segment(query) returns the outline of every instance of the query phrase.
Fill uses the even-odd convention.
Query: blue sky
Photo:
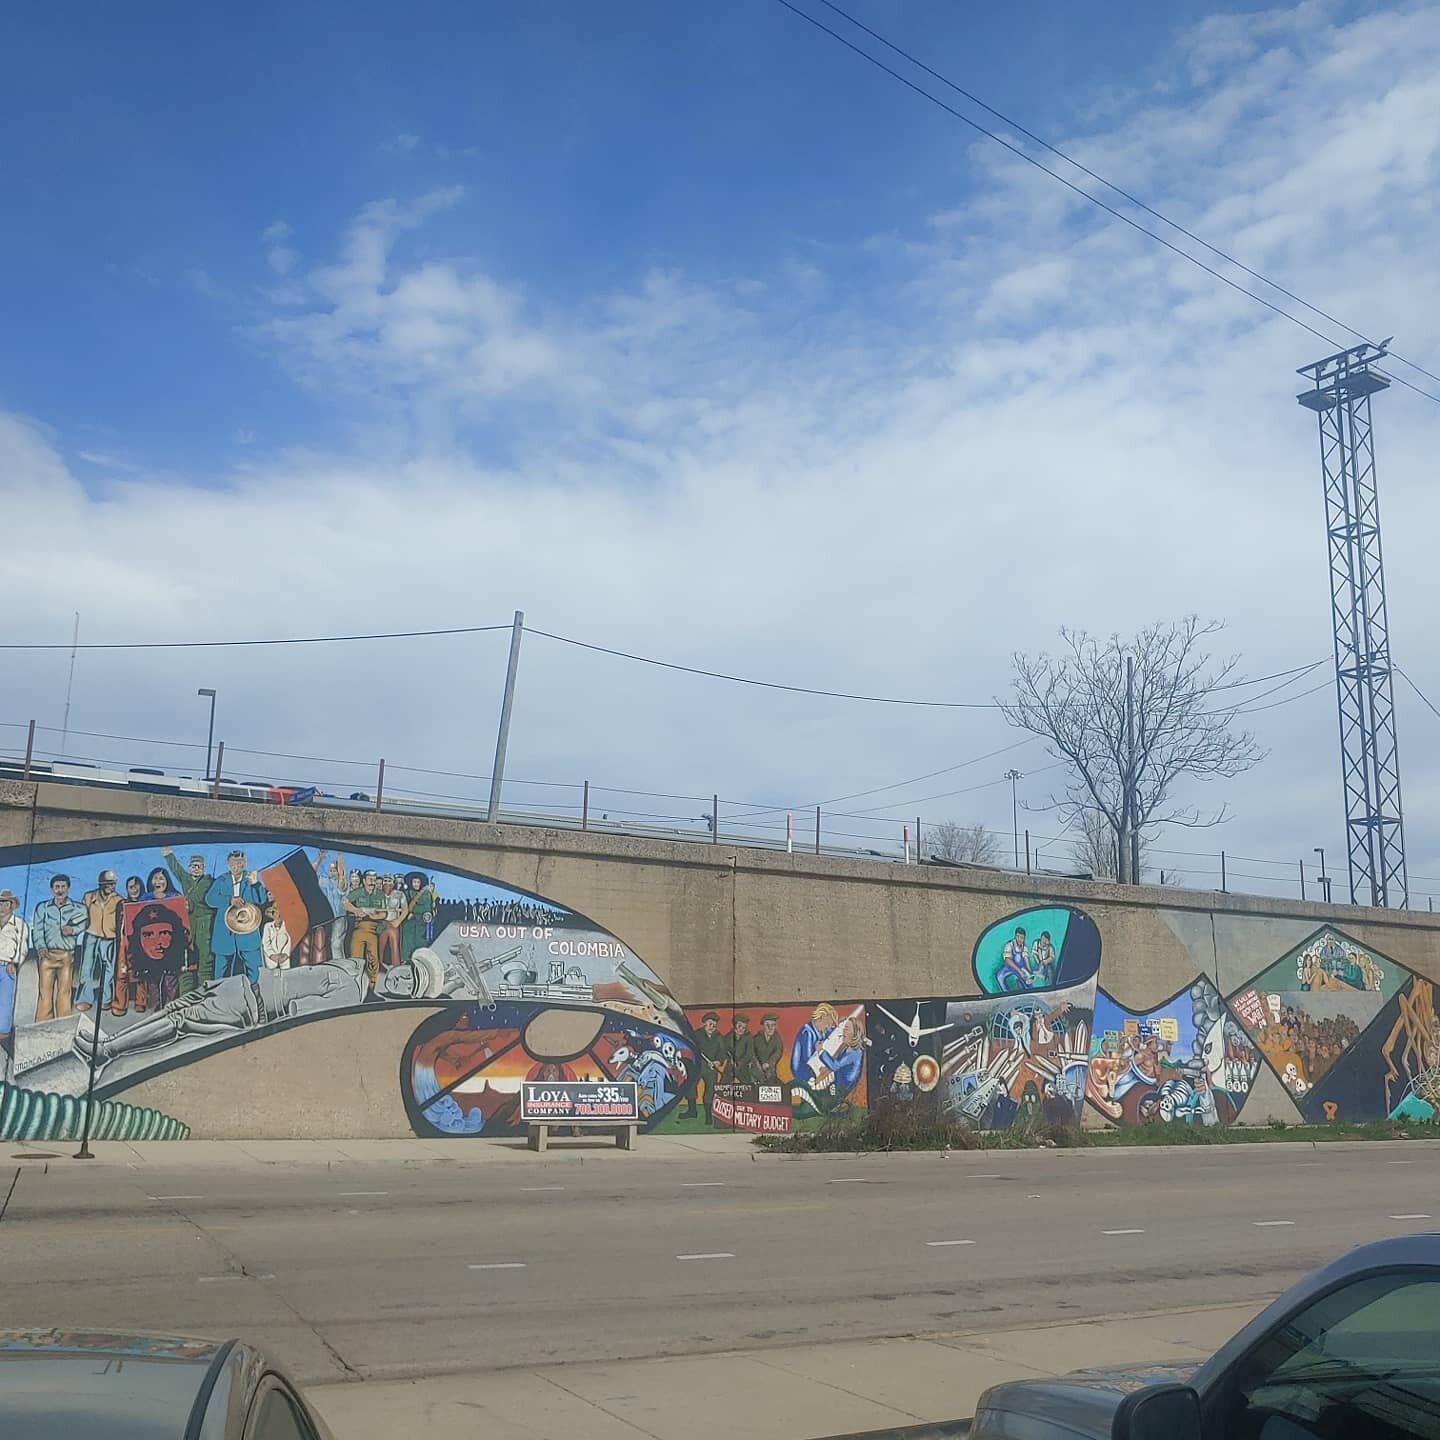
[[[215,458],[248,444],[313,445],[333,440],[340,418],[323,398],[299,393],[252,337],[258,288],[273,280],[261,235],[281,220],[296,262],[331,250],[345,221],[377,196],[464,185],[466,196],[410,244],[414,256],[480,255],[491,272],[550,306],[574,306],[653,267],[683,266],[695,278],[725,280],[857,246],[871,235],[910,230],[936,209],[963,205],[972,187],[960,129],[771,0],[682,7],[653,1],[628,5],[429,5],[422,21],[390,5],[254,6],[240,18],[176,3],[76,13],[30,6],[9,17],[11,68],[0,107],[4,170],[25,222],[0,234],[0,265],[11,276],[0,392],[7,406],[64,428],[94,452],[120,451],[203,483]],[[974,84],[1043,133],[1065,133],[1081,113],[1130,87],[1172,40],[1179,16],[1144,2],[1108,6],[1103,24],[1070,3],[1041,3],[1016,13],[975,5],[886,6],[857,0],[856,15]],[[879,256],[850,257],[836,283],[893,307],[892,267]]]
[[[77,609],[85,639],[200,638],[502,623],[519,607],[541,628],[711,668],[849,691],[987,701],[1006,689],[1012,652],[1044,649],[1063,623],[1105,633],[1192,611],[1229,621],[1226,644],[1252,676],[1324,658],[1331,645],[1313,418],[1294,405],[1295,370],[1327,347],[1104,217],[868,66],[770,0],[729,3],[434,6],[257,6],[223,19],[196,7],[22,7],[6,17],[0,156],[11,211],[0,231],[0,498],[21,545],[0,569],[0,611],[23,638],[66,641]],[[1003,110],[1262,270],[1439,372],[1440,10],[1414,0],[1377,6],[1326,0],[1262,7],[885,5],[856,0],[856,13]],[[993,713],[887,710],[715,687],[528,640],[511,753],[514,776],[581,783],[794,807],[883,786],[848,828],[893,850],[905,815],[1010,824],[1007,764],[1024,769],[1039,834],[1056,777],[1038,747],[928,786],[893,782],[996,750],[1014,737]],[[344,791],[369,785],[370,758],[458,773],[409,780],[415,789],[469,794],[487,768],[504,644],[483,639],[367,650],[84,655],[76,671],[72,730],[171,740],[181,749],[86,738],[96,759],[154,764],[205,740],[196,685],[220,688],[219,731],[234,748],[336,758],[293,778]],[[1224,831],[1174,835],[1171,866],[1201,879],[1218,848],[1261,856],[1341,852],[1333,699],[1320,693],[1252,719],[1270,758],[1250,775],[1197,796],[1235,815]],[[1440,691],[1432,470],[1440,407],[1397,391],[1377,402],[1395,655]],[[1404,690],[1398,698],[1413,867],[1440,879],[1440,764],[1431,764],[1435,719]],[[0,726],[61,724],[64,656],[7,657]],[[702,805],[652,795],[626,806],[692,822]]]

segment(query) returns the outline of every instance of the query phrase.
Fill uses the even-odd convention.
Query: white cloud
[[[567,308],[471,254],[436,255],[425,226],[465,201],[459,187],[367,205],[326,263],[274,262],[293,237],[283,221],[264,232],[267,267],[284,278],[251,334],[312,392],[351,420],[357,440],[347,453],[270,455],[191,487],[141,474],[113,480],[98,500],[76,483],[53,440],[20,420],[0,428],[0,486],[23,534],[66,536],[64,546],[31,545],[0,577],[0,609],[24,616],[27,636],[63,639],[77,605],[97,638],[305,633],[503,622],[519,604],[540,627],[713,668],[833,688],[983,701],[1004,687],[1011,650],[1045,646],[1061,622],[1107,631],[1190,610],[1227,616],[1252,674],[1308,662],[1329,652],[1327,585],[1313,418],[1294,404],[1295,368],[1325,348],[1006,156],[976,149],[955,130],[978,187],[964,206],[867,247],[896,284],[877,296],[855,284],[856,259],[817,247],[723,281],[668,267]],[[1115,116],[1065,146],[1303,294],[1424,359],[1440,313],[1431,286],[1440,121],[1434,85],[1440,15],[1419,7],[1334,25],[1328,6],[1201,24],[1146,90],[1106,105]],[[994,715],[845,706],[663,674],[530,638],[525,645],[511,762],[514,775],[796,804],[921,772],[1006,743]],[[259,748],[485,771],[504,643],[483,638],[355,648],[84,657],[77,685],[78,728],[182,736],[200,729],[182,700],[196,684],[218,683],[226,738]],[[1320,842],[1341,854],[1333,713],[1324,694],[1253,718],[1273,758],[1223,794],[1239,817],[1224,834],[1172,837],[1175,848],[1305,856]],[[1440,509],[1428,479],[1440,409],[1396,391],[1377,401],[1395,642],[1407,669],[1440,685],[1440,649],[1425,623],[1440,595],[1428,549]],[[1408,790],[1422,799],[1440,786],[1425,740],[1435,722],[1400,695]],[[9,707],[54,717],[61,659],[16,660]],[[1004,786],[919,808],[1009,824]],[[1411,805],[1412,869],[1439,874],[1440,828]],[[613,807],[688,815],[700,802],[606,796]],[[913,799],[945,784],[894,794],[894,814],[914,814]],[[451,790],[464,782],[409,775],[414,789]],[[1200,884],[1211,861],[1170,857]],[[1009,758],[1038,771],[1039,750]]]

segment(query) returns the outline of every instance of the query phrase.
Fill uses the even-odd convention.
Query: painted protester
[[[81,951],[79,974],[74,977],[73,1005],[83,1013],[95,1006],[111,1004],[116,976],[117,942],[119,932],[121,901],[116,872],[106,867],[98,873],[95,889],[85,893],[82,902],[87,913],[85,938]]]
[[[235,848],[227,856],[227,874],[215,878],[206,894],[205,902],[214,914],[212,945],[217,974],[221,979],[244,974],[252,983],[258,978],[261,968],[261,930],[264,906],[270,897],[254,870],[248,870],[245,852]]]
[[[69,1017],[73,1013],[76,952],[84,938],[87,920],[87,908],[70,897],[70,876],[56,873],[50,880],[50,898],[37,904],[32,918],[31,939],[37,956],[38,984],[36,1023]]]
[[[180,984],[181,992],[186,993],[214,978],[214,957],[212,947],[214,913],[206,902],[216,878],[207,873],[204,857],[198,853],[191,854],[183,871],[170,846],[162,846],[160,852],[185,899],[190,920],[194,968],[192,974],[182,974]]]
[[[19,912],[20,900],[9,888],[0,890],[0,1047],[8,1047],[12,1031],[14,1005],[17,973],[29,950],[29,927]],[[0,1075],[4,1074],[4,1064],[0,1061]]]

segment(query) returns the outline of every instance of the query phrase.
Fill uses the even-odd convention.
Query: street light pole
[[[1012,826],[1014,846],[1014,867],[1019,870],[1019,840],[1017,783],[1019,779],[1024,778],[1021,772],[1013,768],[1006,771],[1004,777],[1010,781],[1012,790]]]
[[[1319,878],[1324,896],[1325,903],[1329,904],[1331,899],[1331,883],[1326,871],[1325,852],[1323,847],[1314,847],[1314,852],[1319,858]]]
[[[197,690],[198,697],[208,697],[210,703],[209,708],[209,723],[207,737],[207,747],[205,781],[211,780],[211,764],[213,748],[216,700],[217,692],[212,688],[201,688]]]

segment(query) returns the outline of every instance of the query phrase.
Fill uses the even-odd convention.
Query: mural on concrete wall
[[[1303,941],[1231,998],[1230,1009],[1295,1100],[1308,1096],[1379,1015],[1409,977],[1409,972],[1329,927]]]
[[[1226,1000],[1203,973],[1161,1006],[1138,1012],[1101,988],[1101,930],[1081,908],[1054,903],[1019,910],[955,945],[955,981],[948,994],[683,1007],[627,944],[561,904],[486,879],[372,848],[338,851],[322,842],[209,831],[200,835],[55,844],[0,852],[0,1138],[65,1139],[76,1132],[92,1067],[97,1087],[96,1133],[125,1138],[183,1137],[186,1121],[114,1098],[148,1077],[285,1027],[377,1007],[423,1007],[399,1062],[400,1095],[417,1134],[492,1137],[519,1134],[518,1092],[525,1079],[633,1079],[647,1124],[686,1132],[720,1127],[775,1134],[857,1116],[879,1101],[928,1105],[982,1127],[1076,1120],[1085,1108],[1112,1123],[1230,1123],[1241,1117],[1261,1064],[1268,1065],[1309,1120],[1440,1119],[1440,1027],[1433,984],[1331,926],[1261,964]]]
[[[685,1011],[694,1033],[698,1062],[683,1090],[681,1103],[661,1127],[676,1132],[731,1128],[778,1135],[864,1111],[867,1101],[866,1056],[871,1046],[865,1002],[824,1000],[803,1005],[690,1007]]]
[[[621,1010],[559,1007],[543,1001],[450,1007],[424,1021],[409,1043],[402,1065],[402,1093],[411,1122],[418,1134],[510,1136],[525,1134],[519,1118],[520,1089],[524,1081],[590,1081],[607,1079],[636,1081],[642,1118],[654,1122],[677,1102],[696,1066],[696,1051],[687,1035],[673,1027],[662,1012],[633,1005]]]
[[[516,1090],[505,1078],[522,1064],[582,1064],[640,1080],[654,1118],[671,1106],[696,1068],[693,1042],[683,1011],[663,983],[620,940],[565,907],[488,880],[372,849],[338,852],[318,844],[209,833],[177,838],[50,845],[0,854],[0,1058],[7,1096],[49,1096],[52,1139],[71,1122],[67,1100],[84,1094],[93,1067],[99,1097],[111,1097],[148,1076],[289,1025],[378,1005],[446,1007],[424,1031],[516,1037],[490,1088]],[[431,1133],[505,1133],[503,1114],[487,1130],[488,1099],[469,1104],[471,1067],[451,1074],[418,1034],[406,1058],[401,1090],[418,1126]],[[581,1044],[569,1046],[566,1022],[600,1027]]]
[[[1097,1003],[1085,1094],[1096,1110],[1113,1122],[1134,1124],[1162,1120],[1210,1125],[1234,1123],[1248,1096],[1259,1066],[1259,1056],[1208,977],[1200,976],[1191,986],[1147,1013],[1130,1012],[1102,992]]]

